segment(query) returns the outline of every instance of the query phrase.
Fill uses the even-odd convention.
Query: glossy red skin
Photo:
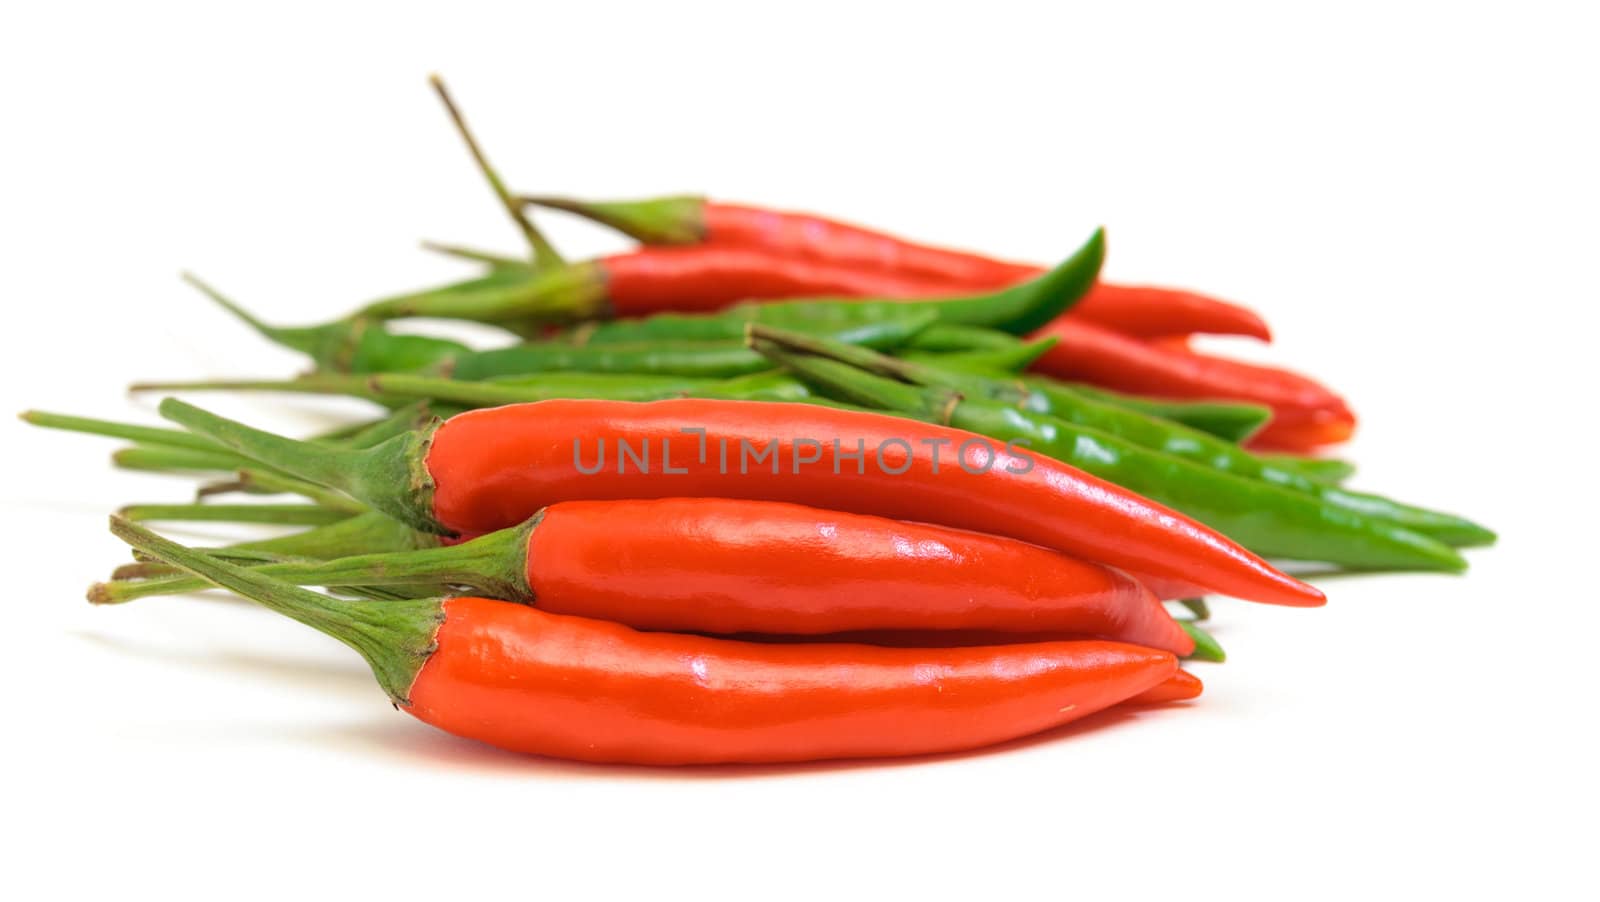
[[[557,400],[470,411],[439,426],[425,461],[434,483],[433,515],[444,527],[460,532],[483,532],[516,525],[546,506],[564,501],[676,497],[715,497],[794,502],[820,508],[937,524],[1014,538],[1122,569],[1191,582],[1234,597],[1301,606],[1322,604],[1323,593],[1281,572],[1220,534],[1156,503],[1049,458],[1007,450],[971,433],[879,414],[784,403],[687,399],[650,402]],[[652,469],[646,473],[629,463],[619,475],[619,440],[650,449]],[[740,448],[774,449],[777,459],[740,470]],[[599,446],[609,450],[604,468],[589,476],[578,469],[580,446],[583,466],[594,467]],[[854,452],[858,445],[867,451],[860,465],[833,452]],[[706,457],[698,459],[700,436],[685,429],[705,429]],[[723,443],[729,450],[727,473],[718,473]],[[969,441],[963,459],[975,473],[957,464],[956,450]],[[794,466],[801,455],[817,462]]]
[[[1270,405],[1275,415],[1262,434],[1270,445],[1274,435],[1294,436],[1296,441],[1319,437],[1329,442],[1347,439],[1356,419],[1343,399],[1318,383],[1288,371],[1199,354],[1167,343],[1156,344],[1136,340],[1096,325],[1061,316],[1033,334],[1033,338],[1054,337],[1058,343],[1035,362],[1031,369],[1059,378],[1081,381],[1118,391],[1164,398],[1245,401]],[[1305,432],[1307,425],[1319,426],[1318,432]],[[1342,423],[1342,430],[1327,428]]]
[[[971,253],[916,243],[882,232],[814,215],[708,201],[702,205],[702,226],[705,244],[762,251],[775,256],[908,280],[906,288],[917,289],[920,282],[950,283],[943,293],[976,293],[1008,287],[1044,273],[1041,267],[1003,261]],[[1146,286],[1100,284],[1075,305],[1071,315],[1138,337],[1196,333],[1247,335],[1270,341],[1270,331],[1260,316],[1245,308],[1192,292]],[[916,297],[903,291],[867,291],[861,296]]]
[[[1076,319],[1085,320],[1130,336],[1151,338],[1198,333],[1248,336],[1270,342],[1272,337],[1266,322],[1251,309],[1188,291],[1150,286],[1133,286],[1100,282],[1073,307],[1069,314]]]
[[[513,751],[595,762],[659,765],[789,762],[916,755],[976,748],[1043,731],[1111,706],[1160,684],[1177,671],[1177,659],[1169,653],[1112,642],[1055,642],[958,649],[894,649],[860,645],[765,645],[673,633],[640,632],[606,621],[548,614],[524,605],[476,598],[446,600],[436,647],[410,688],[408,713],[444,730]]]
[[[674,498],[620,502],[569,501],[550,506],[528,538],[525,572],[533,603],[547,612],[609,620],[642,629],[729,634],[744,632],[807,636],[861,630],[988,631],[1004,642],[1029,633],[1058,632],[1112,639],[1188,655],[1194,643],[1146,588],[1127,575],[1019,541],[960,530],[775,502],[706,498]]]
[[[877,297],[900,298],[949,296],[963,293],[961,289],[945,283],[779,257],[754,250],[706,245],[679,247],[648,247],[604,258],[601,262],[605,280],[605,291],[613,316],[636,316],[665,311],[710,312],[740,301],[805,297]]]
[[[1201,696],[1204,687],[1201,680],[1188,672],[1180,669],[1165,681],[1123,702],[1124,705],[1155,705],[1188,700]]]
[[[974,254],[915,243],[882,232],[819,216],[709,201],[702,205],[702,227],[707,244],[756,249],[772,255],[916,279],[951,283],[980,290],[1008,286],[1043,272],[1030,265],[1006,263]]]

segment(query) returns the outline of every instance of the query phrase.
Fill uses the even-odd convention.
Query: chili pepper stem
[[[383,404],[390,401],[371,387],[371,376],[319,373],[313,373],[286,380],[215,380],[164,382],[141,382],[131,384],[127,390],[131,393],[154,391],[275,391],[299,394],[349,395]]]
[[[297,494],[324,508],[356,514],[368,510],[361,503],[317,484],[255,468],[240,468],[234,481],[203,485],[196,491],[197,500],[221,494],[236,492],[245,492],[257,494]]]
[[[216,415],[170,397],[160,402],[160,415],[223,444],[270,467],[340,491],[419,530],[448,536],[454,533],[432,516],[433,482],[426,465],[426,455],[434,432],[432,428],[402,434],[367,449],[330,448],[274,435]]]
[[[184,431],[117,422],[28,409],[18,415],[22,421],[45,428],[130,440],[142,444],[214,452],[226,450],[216,443]]]
[[[379,683],[397,706],[409,706],[409,691],[421,669],[436,648],[435,638],[445,616],[442,599],[399,600],[379,602],[362,602],[328,597],[218,560],[204,553],[182,546],[122,518],[111,517],[110,528],[115,535],[141,551],[329,635],[356,650],[369,663]]]
[[[440,593],[453,586],[462,586],[489,597],[508,599],[528,599],[532,593],[526,579],[526,552],[531,532],[537,527],[542,515],[537,515],[521,527],[495,532],[458,545],[407,551],[348,556],[324,561],[292,561],[262,564],[256,571],[289,584],[337,587],[427,586]],[[205,581],[181,576],[135,582],[102,583],[92,590],[91,601],[102,604],[122,603],[149,596],[181,593],[204,589]]]
[[[329,524],[352,516],[349,511],[332,509],[313,504],[265,504],[243,505],[213,504],[137,504],[123,507],[118,513],[125,518],[136,521],[157,520],[184,522],[226,522],[317,526]]]
[[[453,244],[425,240],[420,243],[424,250],[450,257],[486,264],[497,269],[515,269],[522,270],[532,268],[529,261]]]
[[[456,129],[472,156],[479,170],[486,180],[509,217],[522,233],[532,252],[535,266],[542,269],[565,264],[561,256],[524,213],[523,206],[510,193],[498,173],[490,164],[441,77],[437,73],[429,75],[429,82],[443,104]]]
[[[520,204],[564,211],[606,226],[648,245],[682,245],[699,243],[706,238],[706,229],[702,213],[705,198],[694,195],[680,195],[625,202],[584,201],[556,196],[522,196],[516,199]]]
[[[113,465],[121,469],[170,473],[175,471],[192,472],[226,472],[235,470],[250,463],[249,459],[223,450],[210,452],[168,447],[133,446],[115,451],[111,456]]]
[[[947,426],[952,411],[961,400],[960,393],[944,389],[913,386],[868,374],[853,366],[831,358],[794,351],[766,336],[783,333],[752,324],[748,332],[751,347],[774,362],[791,370],[804,381],[819,383],[846,401],[894,411],[903,415]],[[869,379],[851,378],[867,374]]]
[[[266,323],[193,273],[185,271],[180,274],[180,278],[263,337],[277,344],[310,356],[321,365],[325,358],[338,357],[341,346],[352,344],[360,328],[359,324],[341,321],[320,326],[304,327],[278,327]]]

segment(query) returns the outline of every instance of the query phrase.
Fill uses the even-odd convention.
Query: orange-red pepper
[[[672,248],[644,248],[603,258],[597,261],[611,315],[637,316],[666,311],[710,312],[744,300],[827,296],[848,297],[928,298],[962,295],[960,286],[908,275],[890,274],[838,266],[808,260],[779,257],[749,249],[708,246]]]
[[[1228,360],[1186,350],[1169,342],[1159,344],[1140,341],[1069,317],[1060,317],[1033,334],[1034,338],[1052,337],[1058,342],[1032,365],[1034,370],[1060,378],[1083,381],[1119,391],[1165,398],[1252,401],[1271,406],[1274,419],[1252,440],[1257,446],[1302,450],[1347,439],[1353,431],[1356,419],[1344,399],[1310,379],[1280,369]]]
[[[531,608],[481,598],[445,600],[434,649],[409,685],[406,712],[442,729],[511,750],[591,761],[666,764],[773,762],[916,755],[975,748],[1046,730],[1119,703],[1162,684],[1177,672],[1177,658],[1166,652],[1101,641],[1028,643],[964,648],[907,649],[845,644],[757,644],[671,633],[643,633],[609,622],[547,614]]]
[[[639,271],[636,288],[632,276],[625,277],[621,294],[649,298],[651,306],[631,310],[711,309],[729,302],[691,306],[688,295],[697,290],[697,298],[726,298],[742,289],[746,294],[732,300],[789,297],[813,294],[914,298],[1004,288],[1040,275],[1042,268],[910,241],[887,233],[812,214],[783,211],[692,197],[676,197],[634,202],[590,203],[561,198],[534,198],[529,201],[574,212],[616,228],[650,245],[757,252],[768,258],[769,273],[757,279],[758,257],[743,258],[739,273],[731,266],[721,282],[708,267],[690,278],[686,271],[696,256],[653,255],[649,249],[609,261]],[[1251,310],[1210,297],[1174,289],[1101,283],[1068,314],[1136,337],[1194,333],[1237,334],[1271,340],[1267,325]],[[796,290],[794,285],[807,280],[820,288],[811,292]],[[853,271],[862,282],[854,285],[838,272]]]
[[[262,433],[169,398],[161,407],[163,415],[290,473],[336,486],[417,527],[440,533],[487,532],[516,525],[547,505],[563,501],[700,496],[779,501],[949,526],[1020,539],[1084,559],[1256,601],[1304,606],[1325,603],[1321,592],[1283,573],[1213,530],[1156,503],[1061,463],[963,431],[880,414],[780,403],[689,399],[641,403],[583,400],[558,400],[470,411],[422,433],[403,435],[371,450],[339,452]]]
[[[173,543],[117,517],[111,529],[134,547],[331,635],[361,653],[396,706],[441,729],[510,750],[589,761],[661,765],[781,762],[914,755],[978,748],[1068,723],[1161,686],[1179,671],[1172,653],[1109,641],[1043,642],[965,648],[903,649],[848,644],[760,644],[674,633],[642,632],[610,622],[546,613],[526,605],[474,597],[373,601],[334,598],[288,585]]]

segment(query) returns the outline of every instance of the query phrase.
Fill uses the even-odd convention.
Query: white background
[[[9,7],[1,19],[4,404],[155,421],[120,391],[131,378],[288,374],[298,361],[252,338],[174,279],[189,266],[279,321],[322,321],[369,297],[460,276],[465,269],[416,250],[422,237],[518,248],[423,80],[443,71],[508,180],[524,190],[621,197],[688,190],[830,214],[1022,259],[1052,260],[1104,222],[1112,277],[1199,287],[1262,309],[1281,336],[1274,347],[1228,346],[1232,353],[1291,363],[1344,390],[1361,414],[1359,485],[1470,513],[1503,532],[1464,578],[1420,575],[1329,580],[1326,610],[1216,604],[1228,665],[1195,667],[1209,685],[1204,699],[974,756],[899,764],[654,772],[521,759],[438,734],[389,708],[357,658],[332,642],[253,608],[179,598],[90,610],[81,589],[125,557],[102,518],[121,502],[183,500],[188,482],[112,471],[106,441],[5,425],[4,743],[0,745],[0,875],[10,898],[323,894],[772,897],[963,895],[1318,897],[1448,892],[1591,897],[1596,801],[1593,395],[1594,255],[1600,245],[1595,32],[1578,7],[1342,4],[1318,13],[1281,6],[1097,4],[1036,11],[993,3],[871,11],[862,6],[377,5],[367,8],[60,3]],[[306,431],[345,407],[275,399],[212,399],[224,410],[270,425]],[[550,217],[556,240],[578,256],[621,246],[607,235]]]

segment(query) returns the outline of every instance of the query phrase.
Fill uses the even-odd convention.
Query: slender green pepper
[[[1195,646],[1193,651],[1188,657],[1195,659],[1220,663],[1225,662],[1226,654],[1223,648],[1210,633],[1198,625],[1195,621],[1180,619],[1176,622],[1194,640]]]
[[[761,326],[752,333],[755,347],[826,393],[843,400],[926,418],[932,415],[948,425],[1047,455],[1153,499],[1200,520],[1264,556],[1332,563],[1354,569],[1407,569],[1461,571],[1466,565],[1460,555],[1447,545],[1398,525],[1332,506],[1288,488],[1215,470],[1193,461],[1138,446],[1119,437],[1036,412],[993,401],[965,400],[951,389],[919,387],[885,378],[833,359],[794,350],[775,340]]]
[[[770,368],[770,362],[744,345],[743,339],[730,341],[662,342],[576,346],[558,342],[526,343],[500,349],[461,354],[439,367],[439,371],[459,380],[474,381],[492,377],[559,371],[669,375],[714,378],[748,374]],[[928,314],[918,314],[874,321],[837,332],[836,338],[847,343],[894,348],[933,321]]]
[[[1350,478],[1355,472],[1355,465],[1347,460],[1328,458],[1317,458],[1283,453],[1263,454],[1257,453],[1259,458],[1280,469],[1298,473],[1308,478],[1331,484],[1338,484]]]
[[[1324,505],[1396,524],[1450,545],[1469,546],[1493,543],[1494,533],[1464,518],[1396,502],[1382,496],[1353,492],[1277,466],[1236,445],[1200,431],[1088,398],[1061,387],[1037,387],[1011,379],[1002,379],[913,360],[900,359],[812,336],[763,330],[757,334],[788,349],[838,360],[877,374],[921,386],[954,390],[971,400],[992,402],[1046,415],[1137,446],[1192,461],[1215,470],[1279,486],[1315,498]]]
[[[908,341],[904,347],[912,351],[953,353],[1006,350],[1021,343],[1022,339],[1002,331],[982,327],[942,322],[929,327]]]
[[[1065,389],[1082,396],[1179,423],[1236,443],[1242,443],[1262,429],[1272,417],[1271,409],[1263,405],[1229,402],[1165,400],[1118,393],[1079,383],[1066,383],[1044,376],[1030,374],[1024,377],[1025,384],[1042,391]]]

